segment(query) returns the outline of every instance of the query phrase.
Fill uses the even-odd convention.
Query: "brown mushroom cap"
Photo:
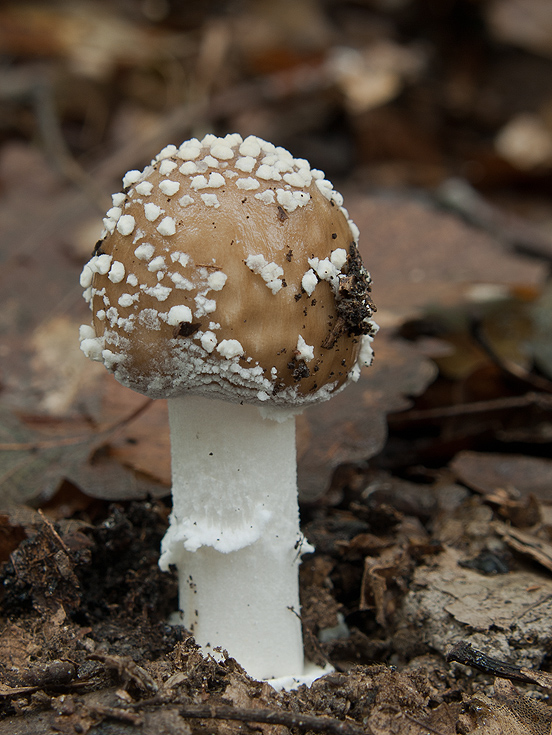
[[[211,136],[166,148],[144,172],[129,172],[122,182],[127,185],[124,194],[114,195],[114,208],[107,213],[105,237],[98,243],[93,259],[85,266],[81,280],[93,313],[93,329],[82,328],[82,351],[105,364],[120,382],[151,397],[173,397],[192,392],[257,403],[299,404],[325,398],[346,383],[372,355],[369,346],[375,327],[371,319],[370,280],[361,263],[356,246],[356,230],[342,206],[341,198],[319,172],[311,170],[307,162],[252,136],[243,141],[237,134],[219,138]]]

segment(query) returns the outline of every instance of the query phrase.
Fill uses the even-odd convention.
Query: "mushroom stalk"
[[[301,674],[303,670],[303,650],[299,609],[298,568],[303,540],[299,527],[296,475],[295,418],[283,409],[270,411],[278,420],[262,417],[260,408],[196,396],[168,400],[171,432],[173,510],[168,531],[163,541],[160,565],[164,570],[174,564],[178,570],[180,603],[184,625],[206,652],[220,645],[254,677],[265,679]]]

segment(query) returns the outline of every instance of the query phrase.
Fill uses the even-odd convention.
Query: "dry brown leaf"
[[[377,622],[384,627],[396,609],[398,597],[407,589],[407,579],[411,571],[413,562],[406,548],[396,546],[383,550],[377,558],[366,557],[364,563],[364,569],[361,586],[360,599],[360,610],[375,609]]]
[[[372,367],[363,371],[359,381],[350,385],[330,401],[310,407],[297,418],[298,480],[301,496],[305,500],[311,501],[322,495],[327,489],[334,470],[341,464],[358,462],[368,459],[382,450],[387,437],[387,413],[407,409],[411,402],[409,396],[419,395],[435,377],[436,371],[434,364],[422,356],[405,341],[394,339],[383,331],[378,336],[375,345],[376,355]]]
[[[546,278],[546,265],[505,251],[499,239],[466,224],[456,216],[436,209],[430,205],[402,197],[364,196],[352,191],[346,198],[348,210],[362,233],[359,248],[364,261],[374,280],[373,294],[378,310],[376,317],[381,325],[400,325],[405,317],[413,317],[430,304],[448,307],[476,296],[482,284],[541,284]]]
[[[70,435],[71,422],[67,422],[66,434],[60,436],[58,432],[63,422],[43,422],[43,428],[52,423],[57,432],[52,435],[36,432],[9,411],[0,406],[0,503],[4,506],[39,499],[43,502],[50,500],[67,480],[91,497],[113,500],[139,498],[150,494],[157,497],[166,494],[166,490],[148,479],[140,477],[112,459],[106,449],[119,430],[133,417],[149,407],[148,399],[140,397],[141,403],[136,410],[105,429],[80,431]]]
[[[26,668],[29,657],[33,650],[33,637],[31,631],[25,629],[16,623],[8,622],[0,632],[0,665],[9,669],[22,669]]]
[[[496,530],[510,547],[519,553],[535,561],[547,569],[552,572],[552,544],[544,540],[529,532],[519,530],[501,523],[496,523],[494,526]]]
[[[409,677],[406,673],[385,671],[375,680],[378,688],[374,698],[374,704],[366,721],[372,735],[420,735],[427,732],[437,732],[441,735],[455,735],[456,731],[455,727],[459,708],[455,703],[450,707],[441,705],[436,711],[429,710],[427,706],[427,692],[422,693],[422,687],[416,687],[415,679]]]
[[[523,667],[521,669],[521,673],[530,680],[547,690],[550,691],[552,690],[552,676],[549,672],[530,669]]]
[[[169,488],[171,483],[170,432],[169,428],[167,402],[163,400],[152,401],[146,413],[136,418],[110,446],[110,455],[122,464],[144,474]],[[117,420],[118,416],[132,414],[144,400],[143,396],[117,383],[111,375],[106,374],[103,383],[102,408],[102,419],[110,423]]]
[[[496,679],[494,683],[494,697],[487,696],[481,692],[477,692],[468,702],[475,728],[468,731],[473,735],[549,735],[552,727],[552,708],[545,703],[529,697],[518,692],[511,682],[504,679]]]
[[[456,725],[461,706],[457,703],[443,703],[434,709],[422,711],[415,714],[399,709],[381,708],[369,717],[370,732],[374,735],[423,735],[433,733],[440,735],[457,735]]]
[[[449,548],[434,559],[432,566],[422,565],[414,570],[408,593],[395,617],[395,623],[422,633],[422,638],[433,650],[446,651],[462,638],[479,650],[487,650],[491,630],[494,649],[498,657],[515,662],[519,666],[538,667],[546,654],[549,638],[552,634],[552,582],[547,575],[526,569],[489,577],[458,565],[463,554]]]
[[[458,479],[476,491],[486,494],[492,493],[498,489],[515,490],[523,497],[533,494],[537,498],[543,501],[552,501],[552,460],[522,455],[489,453],[470,451],[463,451],[456,455],[450,466]]]

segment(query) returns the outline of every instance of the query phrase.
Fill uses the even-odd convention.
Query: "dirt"
[[[546,657],[552,632],[546,629],[552,584],[503,551],[502,578],[487,567],[459,571],[458,562],[470,553],[462,531],[464,553],[444,550],[443,505],[450,525],[451,493],[433,486],[430,499],[408,494],[407,483],[394,488],[403,498],[403,508],[393,507],[376,487],[368,497],[353,492],[336,507],[320,503],[304,510],[305,532],[318,551],[305,556],[301,570],[302,614],[307,656],[320,665],[331,663],[335,670],[310,686],[290,692],[276,692],[270,685],[252,680],[232,658],[204,658],[185,629],[166,621],[176,606],[176,579],[157,567],[159,544],[167,522],[168,505],[164,501],[103,502],[54,524],[43,512],[17,510],[2,517],[2,535],[14,549],[3,564],[0,633],[0,733],[206,733],[261,732],[381,733],[456,732],[463,720],[476,722],[482,705],[470,704],[487,676],[444,659],[453,642],[464,639],[484,648],[491,639],[494,649],[519,667],[537,666]],[[465,491],[456,493],[455,517],[464,516],[465,527],[477,525],[470,546],[489,541],[492,518],[487,507]],[[371,483],[380,487],[394,480],[379,476]],[[524,628],[521,617],[532,612]],[[507,633],[500,648],[500,629]],[[534,692],[535,684],[520,685]],[[432,538],[423,527],[435,529]]]

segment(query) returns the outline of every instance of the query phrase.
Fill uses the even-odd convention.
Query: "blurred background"
[[[493,396],[501,390],[480,375],[489,358],[467,341],[463,321],[428,327],[428,311],[507,302],[509,311],[492,312],[487,336],[501,355],[531,370],[537,360],[543,372],[551,371],[548,276],[552,253],[552,7],[549,0],[69,0],[53,2],[0,2],[0,391],[4,442],[27,442],[30,430],[57,436],[98,429],[138,411],[143,400],[116,386],[102,368],[84,359],[77,346],[78,325],[90,320],[77,278],[98,237],[103,214],[127,169],[143,167],[165,145],[210,132],[255,134],[283,146],[323,171],[345,195],[345,203],[361,230],[361,251],[372,276],[382,335],[371,389],[369,426],[363,425],[363,442],[347,455],[315,457],[306,473],[328,461],[333,469],[344,459],[372,456],[381,450],[386,438],[385,414],[406,409],[405,396],[421,393],[435,377],[435,359],[450,384],[437,400],[448,402],[452,391],[463,400]],[[109,455],[166,487],[170,483],[164,407],[155,405],[144,423],[110,445]],[[416,360],[406,347],[391,347],[385,335],[399,333],[416,347]],[[312,449],[306,427],[300,456]],[[446,347],[434,337],[453,332]],[[27,493],[45,492],[43,479]]]

